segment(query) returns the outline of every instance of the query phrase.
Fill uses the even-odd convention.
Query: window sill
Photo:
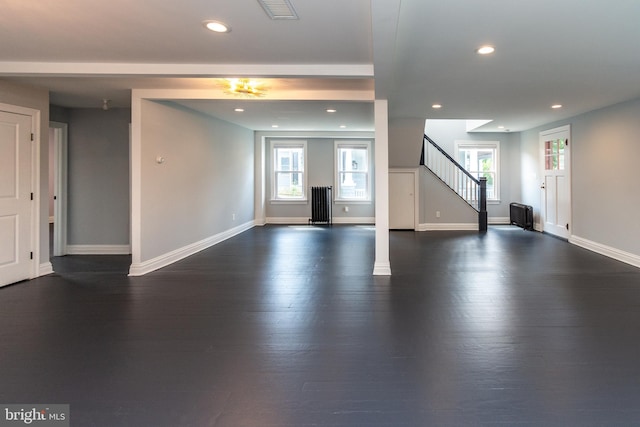
[[[493,200],[487,200],[487,204],[490,205],[497,205],[501,204],[501,200],[497,199]]]
[[[308,203],[308,199],[301,199],[289,200],[275,199],[271,199],[269,204],[284,204],[282,205],[306,204]]]

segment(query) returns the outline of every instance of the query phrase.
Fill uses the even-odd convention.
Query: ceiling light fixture
[[[495,48],[492,46],[488,45],[484,45],[477,49],[476,52],[481,55],[486,55],[491,54],[495,52]]]
[[[276,124],[275,124],[270,127],[274,128],[276,128],[280,127]]]
[[[442,105],[440,104],[433,104],[432,107],[434,109],[441,109],[442,107]]]
[[[223,79],[223,85],[229,94],[247,97],[260,97],[265,95],[266,87],[260,81],[244,78]]]
[[[209,20],[203,22],[204,26],[211,31],[218,33],[228,33],[231,31],[231,27],[224,23],[219,21],[213,21]]]
[[[340,128],[343,129],[344,129],[348,127],[345,125],[340,125]]]
[[[334,109],[327,109],[326,112],[330,113],[334,113],[338,110]]]
[[[234,111],[237,112],[243,112],[246,111],[242,108],[235,108]]]
[[[553,109],[558,109],[562,108],[562,105],[560,104],[555,104],[550,107]]]

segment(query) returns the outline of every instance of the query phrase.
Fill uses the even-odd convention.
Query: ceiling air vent
[[[289,20],[295,20],[299,19],[299,18],[289,0],[258,0],[258,1],[270,18],[274,20],[288,19]]]

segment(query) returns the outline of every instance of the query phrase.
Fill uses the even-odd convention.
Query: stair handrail
[[[480,179],[476,178],[471,174],[433,140],[424,133],[424,138],[451,162],[462,172],[477,184],[480,185]],[[420,165],[426,166],[425,162],[424,153],[424,139],[423,141],[423,145],[421,158]]]
[[[465,175],[469,180],[477,185],[477,200],[465,197],[448,183],[444,178],[437,174],[436,175],[459,196],[469,204],[474,209],[478,212],[478,223],[480,231],[486,231],[488,223],[487,202],[486,193],[487,177],[476,178],[461,165],[435,142],[424,133],[420,162],[420,165],[424,166],[431,170],[425,158],[426,146],[425,141],[427,141],[441,154],[457,169]],[[476,207],[471,200],[477,203]],[[434,174],[436,173],[432,170]]]

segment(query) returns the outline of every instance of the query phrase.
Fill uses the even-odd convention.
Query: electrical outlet
[[[236,214],[234,212],[232,215],[232,220],[236,221],[235,220],[236,218]]]
[[[440,211],[436,211],[436,218],[440,218]]]
[[[347,206],[344,207],[344,212],[349,212],[349,207]]]

